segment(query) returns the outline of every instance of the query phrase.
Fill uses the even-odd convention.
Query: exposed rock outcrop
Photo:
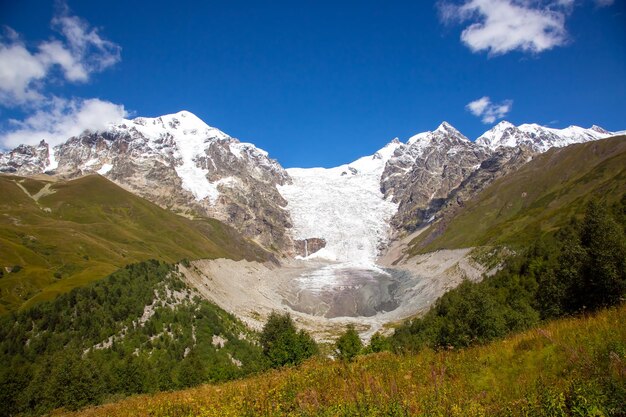
[[[381,178],[381,189],[385,196],[398,204],[398,211],[391,221],[394,229],[410,233],[431,220],[446,203],[451,196],[452,191],[456,189],[489,157],[490,151],[471,142],[456,129],[444,122],[437,130],[420,134],[413,137],[404,145],[396,150],[394,155],[388,162]]]
[[[294,249],[297,256],[306,257],[317,252],[326,246],[326,240],[321,238],[307,238],[307,239],[294,240]]]

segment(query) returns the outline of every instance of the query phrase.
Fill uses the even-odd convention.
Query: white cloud
[[[44,97],[42,92],[46,81],[56,77],[54,70],[60,68],[64,80],[72,82],[87,82],[91,73],[99,72],[119,62],[121,47],[101,37],[96,28],[91,28],[87,22],[75,16],[69,16],[66,6],[60,14],[52,18],[52,27],[60,34],[60,38],[39,42],[36,48],[31,51],[12,28],[5,28],[5,36],[0,39],[0,104],[11,107],[35,104]]]
[[[52,28],[59,34],[54,38],[39,42],[31,49],[12,28],[4,27],[4,37],[0,36],[0,106],[18,108],[26,114],[24,120],[9,120],[0,132],[0,147],[9,149],[22,144],[34,145],[43,140],[54,146],[87,130],[102,130],[111,123],[119,121],[127,115],[123,106],[99,99],[69,99],[53,96],[46,92],[47,83],[53,82],[57,85],[63,82],[88,82],[91,74],[102,71],[120,61],[121,47],[101,37],[97,29],[91,27],[86,21],[71,15],[65,4],[59,4],[61,10],[52,20]]]
[[[511,100],[505,100],[499,103],[492,103],[488,95],[466,104],[466,109],[476,116],[481,118],[482,122],[486,124],[490,124],[495,122],[498,119],[504,118],[512,109],[513,101]]]
[[[445,22],[471,22],[462,32],[461,39],[473,52],[486,52],[492,55],[500,55],[516,50],[533,53],[539,53],[565,44],[568,40],[568,34],[565,25],[566,18],[574,5],[574,0],[465,0],[459,5],[446,2],[440,4],[440,15]]]
[[[6,45],[0,43],[0,102],[5,105],[18,104],[41,99],[42,95],[35,84],[40,80],[44,78],[48,70],[41,60],[31,54],[23,45],[19,44]]]
[[[121,46],[102,38],[99,34],[97,29],[89,27],[89,24],[83,20],[75,16],[69,16],[66,9],[65,14],[55,16],[52,21],[53,28],[57,30],[63,35],[67,42],[68,47],[77,64],[84,68],[87,74],[101,71],[119,62],[120,58]]]
[[[613,5],[614,1],[615,0],[594,0],[594,3],[599,7],[605,7]]]
[[[97,99],[79,100],[66,100],[55,96],[44,109],[40,109],[22,121],[11,120],[14,127],[11,131],[0,134],[0,145],[8,149],[13,148],[21,144],[35,145],[43,140],[52,145],[60,144],[72,136],[76,136],[87,130],[95,131],[104,129],[111,123],[121,121],[127,114],[123,106]]]

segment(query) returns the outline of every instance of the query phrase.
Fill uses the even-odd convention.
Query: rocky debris
[[[229,353],[228,352],[228,356],[231,362],[232,363],[239,368],[241,368],[243,365],[243,363],[239,360],[234,357]]]
[[[386,332],[390,327],[384,324],[397,322],[425,311],[446,291],[461,283],[464,279],[479,280],[486,269],[471,260],[471,248],[436,252],[416,257],[406,264],[386,269],[391,275],[386,279],[394,281],[394,285],[387,288],[389,294],[379,293],[375,280],[365,285],[359,280],[356,286],[350,283],[350,271],[343,271],[339,279],[327,282],[323,291],[312,291],[310,284],[315,284],[305,277],[316,276],[315,271],[336,265],[317,259],[308,261],[292,260],[279,265],[223,259],[194,261],[191,268],[179,266],[185,281],[204,297],[236,316],[253,329],[261,330],[270,312],[289,313],[300,328],[307,329],[319,342],[333,342],[348,324],[354,324],[363,338],[368,338],[377,331]],[[356,300],[378,307],[378,312],[369,316],[333,314],[326,314],[332,311],[345,313],[352,309]],[[393,303],[385,304],[386,295],[392,296]],[[333,304],[325,307],[326,301]],[[356,269],[354,273],[364,273]],[[291,308],[297,304],[299,308]]]
[[[213,335],[212,338],[212,345],[218,349],[223,348],[227,342],[228,340],[220,335]]]
[[[326,246],[326,240],[321,238],[307,238],[307,239],[294,240],[294,248],[296,256],[307,257],[312,254],[317,252]]]

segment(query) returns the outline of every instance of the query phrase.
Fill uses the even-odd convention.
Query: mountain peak
[[[436,132],[448,132],[453,131],[457,132],[459,131],[446,121],[443,121],[438,127],[435,131]]]
[[[408,145],[422,147],[432,143],[437,143],[443,140],[450,137],[463,142],[470,142],[468,138],[463,135],[460,131],[444,120],[437,128],[436,130],[419,133],[409,138],[407,142]]]
[[[451,137],[457,140],[464,142],[470,142],[468,138],[465,136],[457,129],[446,121],[443,121],[439,126],[433,133],[438,134],[436,133],[442,134],[447,137]]]
[[[589,129],[591,130],[602,134],[609,134],[610,132],[603,128],[597,125],[591,125],[593,126]]]
[[[503,128],[501,129],[510,128],[514,128],[515,126],[515,125],[505,120],[503,120],[497,124],[494,128]]]
[[[559,129],[546,127],[536,124],[523,124],[517,127],[507,122],[503,121],[490,130],[486,132],[477,139],[476,143],[494,150],[501,147],[518,147],[522,145],[528,146],[536,151],[543,152],[552,147],[561,147],[576,143],[581,143],[599,139],[610,136],[612,134],[597,126],[587,129],[577,126],[570,126],[563,129]]]

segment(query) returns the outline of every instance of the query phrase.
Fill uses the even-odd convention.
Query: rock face
[[[445,121],[435,131],[422,133],[413,137],[395,151],[394,156],[388,161],[381,179],[381,189],[386,198],[398,204],[398,211],[391,221],[392,226],[397,230],[412,231],[430,220],[443,206],[452,192],[472,173],[479,168],[481,163],[490,155],[489,150],[473,143]]]
[[[475,170],[460,183],[457,188],[453,189],[440,207],[438,212],[432,216],[438,220],[430,227],[434,228],[429,234],[428,238],[422,241],[422,245],[428,244],[445,230],[449,222],[464,204],[479,193],[495,180],[516,170],[524,164],[531,160],[536,153],[524,145],[518,148],[500,148],[496,150],[481,162],[480,166]]]
[[[51,149],[43,142],[37,147],[21,146],[0,157],[0,170],[21,175],[31,175],[45,171],[69,178],[94,173],[99,173],[127,189],[164,207],[186,215],[205,215],[224,221],[267,248],[284,248],[292,245],[286,230],[291,227],[289,215],[284,209],[286,202],[276,189],[276,184],[288,184],[291,180],[285,170],[265,152],[248,143],[242,143],[220,131],[207,125],[190,112],[184,112],[153,118],[138,118],[113,125],[103,132],[87,132]]]
[[[326,240],[321,238],[308,238],[306,239],[295,240],[294,243],[295,254],[304,258],[317,252],[326,246]]]
[[[473,142],[469,140],[445,121],[435,131],[422,133],[410,138],[406,144],[398,148],[387,164],[381,179],[381,189],[387,198],[398,204],[398,210],[390,223],[398,235],[409,233],[438,218],[449,217],[467,201],[496,179],[515,170],[538,154],[544,152],[552,147],[560,147],[605,138],[615,134],[595,126],[588,129],[572,126],[562,130],[527,124],[517,127],[507,122],[500,123]],[[445,222],[438,222],[438,227],[445,226]]]
[[[0,172],[5,173],[20,173],[20,175],[33,175],[41,173],[45,171],[49,165],[50,151],[49,145],[42,139],[38,146],[20,145],[6,154],[0,153]]]
[[[184,111],[155,118],[138,118],[121,122],[99,132],[86,132],[52,148],[44,140],[36,146],[22,145],[0,156],[0,172],[26,176],[44,173],[70,178],[95,173],[102,175],[131,191],[162,206],[187,216],[204,215],[222,220],[270,250],[296,255],[366,265],[372,264],[391,238],[403,236],[436,219],[442,219],[434,227],[443,227],[455,211],[494,180],[518,168],[537,154],[551,148],[605,138],[615,134],[596,126],[586,129],[574,126],[559,130],[532,124],[515,126],[507,122],[500,123],[473,142],[445,121],[434,131],[417,134],[404,143],[394,140],[374,154],[335,168],[284,169],[264,151],[248,143],[243,143],[208,125],[191,113]]]

